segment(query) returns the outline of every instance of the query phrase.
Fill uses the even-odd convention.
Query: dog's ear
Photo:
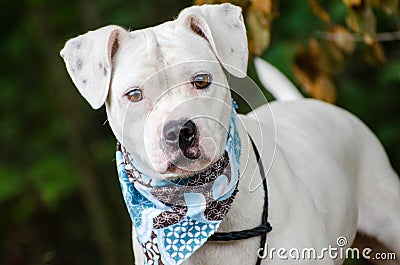
[[[122,34],[128,34],[128,32],[120,27],[112,25],[103,27],[94,31],[90,31],[85,34],[79,36],[68,41],[60,53],[65,62],[67,70],[73,82],[81,94],[89,103],[95,109],[100,108],[104,103],[107,97],[110,85],[112,72],[112,58],[118,49],[120,40]]]
[[[183,10],[179,15],[177,21],[187,27],[196,34],[206,39],[209,43],[212,49],[219,61],[229,73],[241,78],[246,76],[248,57],[248,49],[246,31],[241,12],[241,8],[230,4],[226,3],[218,5],[211,5],[193,6]]]

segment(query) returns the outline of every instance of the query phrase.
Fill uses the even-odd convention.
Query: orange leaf
[[[356,7],[353,6],[346,18],[346,23],[350,29],[351,29],[355,32],[360,34],[364,42],[369,45],[372,45],[374,41],[374,36],[376,32],[376,17],[374,13],[372,8],[373,2],[365,0],[363,0],[360,6]]]
[[[343,0],[344,4],[350,8],[358,7],[362,5],[363,0]]]
[[[334,103],[336,101],[337,95],[335,86],[330,77],[326,75],[323,75],[319,76],[314,84],[314,85],[310,94],[314,98],[325,101],[330,103]]]
[[[314,82],[321,71],[318,62],[320,58],[319,54],[320,52],[318,44],[315,40],[310,42],[310,46],[307,48],[301,47],[303,48],[298,49],[295,56],[294,61],[293,71],[295,76],[299,82],[303,87],[303,88],[306,93],[310,93]]]
[[[371,65],[377,65],[384,64],[386,61],[386,56],[384,51],[381,45],[377,42],[373,42],[373,44],[371,45],[369,50],[367,50],[364,56],[365,60]]]
[[[252,6],[256,9],[260,11],[265,14],[270,16],[272,13],[272,1],[270,0],[251,0]]]
[[[259,10],[256,9],[251,5],[247,11],[246,18],[246,23],[248,31],[248,35],[249,47],[250,53],[257,55],[261,55],[268,46],[270,41],[270,25],[268,20],[261,14]]]
[[[214,4],[219,2],[216,0],[195,0],[194,3],[196,5],[210,4]]]
[[[357,33],[361,32],[357,14],[357,13],[353,11],[350,11],[350,12],[347,16],[345,20],[346,23],[349,28],[355,32]]]
[[[294,65],[293,71],[297,80],[301,85],[303,91],[307,94],[314,98],[325,101],[330,103],[334,103],[336,101],[337,95],[335,86],[329,75],[324,74],[320,74],[316,76],[313,81],[308,74],[298,67]]]
[[[318,1],[319,0],[308,0],[310,6],[313,13],[317,16],[322,20],[327,23],[331,22],[330,21],[330,17],[326,10],[322,7]]]
[[[324,53],[319,44],[315,39],[312,39],[307,48],[302,48],[297,51],[293,67],[293,73],[300,84],[304,92],[312,97],[332,103],[336,101],[336,91],[335,86],[331,78],[332,69],[329,63],[328,54]]]

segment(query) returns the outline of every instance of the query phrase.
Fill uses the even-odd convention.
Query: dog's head
[[[72,80],[84,98],[96,109],[105,104],[110,125],[116,137],[132,155],[139,170],[157,178],[190,175],[206,167],[220,158],[224,152],[231,111],[231,97],[225,72],[243,78],[246,74],[248,55],[246,34],[240,8],[230,4],[214,5],[193,6],[182,11],[176,20],[155,27],[129,32],[118,26],[107,26],[69,40],[61,52]]]

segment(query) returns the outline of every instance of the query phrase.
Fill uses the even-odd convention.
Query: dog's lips
[[[197,158],[199,159],[191,160],[185,158],[186,161],[190,161],[190,163],[182,165],[182,163],[179,158],[175,159],[174,162],[169,161],[164,169],[164,170],[158,172],[163,175],[164,178],[173,178],[191,176],[195,174],[200,173],[204,171],[211,165],[217,161],[210,161],[209,159],[202,157]]]
[[[182,169],[171,163],[169,163],[168,166],[167,170],[163,173],[167,173],[167,172],[179,175],[187,175],[191,172]]]
[[[200,167],[202,168],[198,170],[193,169],[193,170],[187,167],[184,168],[176,165],[173,163],[169,162],[168,165],[167,169],[162,173],[160,174],[171,174],[172,172],[174,179],[175,177],[190,176],[199,173],[206,170],[208,167],[209,166],[204,167]]]
[[[168,169],[165,173],[163,177],[165,179],[172,181],[180,179],[184,179],[192,177],[196,175],[201,174],[208,171],[209,169],[213,167],[216,162],[217,164],[219,160],[223,159],[226,154],[226,151],[222,156],[217,159],[215,159],[212,161],[206,160],[208,161],[207,165],[198,170],[188,170],[180,168],[171,163],[169,163]]]
[[[219,160],[220,158],[215,159],[211,160],[207,158],[201,156],[188,165],[184,166],[186,167],[179,166],[179,163],[168,162],[168,165],[164,171],[159,173],[163,175],[164,178],[169,179],[173,179],[177,178],[188,177],[204,172],[211,166]]]
[[[208,167],[203,168],[203,169],[198,171],[194,171],[183,169],[171,163],[170,163],[168,167],[168,168],[164,174],[166,174],[165,178],[169,179],[173,179],[180,178],[185,177],[183,178],[189,177],[207,170]]]

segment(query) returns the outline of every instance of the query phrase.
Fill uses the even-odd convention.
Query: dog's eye
[[[197,89],[204,89],[210,86],[211,82],[211,77],[209,74],[205,73],[200,73],[195,75],[194,75],[192,79],[192,85]]]
[[[129,101],[134,102],[138,102],[142,100],[143,99],[143,95],[141,90],[139,89],[132,89],[134,90],[130,90],[126,95]]]

